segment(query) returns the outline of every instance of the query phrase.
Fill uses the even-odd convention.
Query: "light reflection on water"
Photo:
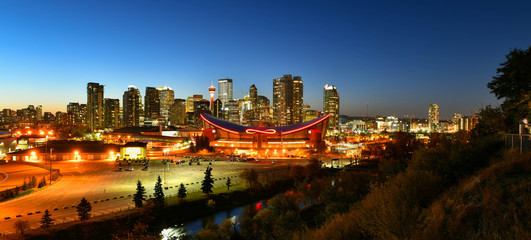
[[[213,222],[219,225],[226,219],[230,218],[232,222],[237,224],[237,228],[239,231],[239,224],[245,213],[247,209],[255,206],[259,202],[255,202],[254,204],[237,207],[229,210],[219,212],[212,215],[189,221],[183,224],[167,228],[161,231],[162,240],[180,240],[182,236],[187,234],[192,235],[199,232],[201,229],[205,227],[208,222]]]

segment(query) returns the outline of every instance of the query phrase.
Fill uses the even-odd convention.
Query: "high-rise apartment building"
[[[81,118],[81,123],[83,124],[87,124],[88,122],[87,115],[88,107],[87,109],[87,104],[80,104],[79,110],[79,114]]]
[[[167,122],[169,121],[170,113],[170,109],[174,101],[174,91],[168,86],[164,86],[166,87],[158,87],[160,99],[160,116],[164,117],[165,121]]]
[[[186,100],[182,99],[175,99],[170,110],[170,124],[173,126],[181,125],[185,124],[186,114]]]
[[[97,83],[89,82],[87,86],[87,123],[90,130],[92,131],[103,128],[103,124],[104,120],[103,115],[104,114],[103,109],[104,86]]]
[[[105,118],[104,124],[106,128],[119,128],[121,125],[120,106],[119,99],[115,99],[105,98],[104,101],[104,120]]]
[[[429,112],[428,121],[430,130],[433,131],[437,130],[437,126],[439,122],[439,108],[438,104],[430,104],[429,107]]]
[[[303,111],[302,107],[303,97],[303,82],[300,76],[291,77],[293,76],[290,74],[286,74],[281,78],[273,79],[273,116],[274,120],[278,126],[284,126],[299,123],[303,121]]]
[[[37,121],[41,121],[43,116],[42,107],[42,105],[38,105],[36,108],[36,116],[35,116]]]
[[[218,82],[218,97],[221,101],[223,105],[223,108],[225,108],[228,101],[233,100],[233,80],[231,79],[219,79]]]
[[[339,98],[337,90],[335,86],[326,84],[324,87],[323,96],[323,110],[324,114],[326,114],[330,113],[329,122],[329,129],[331,130],[335,130],[339,129]]]
[[[80,104],[76,102],[70,102],[67,106],[67,114],[75,117],[74,122],[76,123],[81,123],[82,119],[82,117],[80,114]]]
[[[157,119],[160,113],[161,113],[160,108],[161,110],[161,103],[159,95],[159,91],[157,88],[151,87],[146,87],[146,90],[144,100],[144,118],[147,119],[153,120]]]
[[[123,95],[123,126],[140,126],[140,117],[142,114],[142,107],[140,91],[134,86],[129,86],[128,91],[125,91]]]

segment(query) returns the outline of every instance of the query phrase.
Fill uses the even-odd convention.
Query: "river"
[[[179,240],[183,235],[187,234],[192,235],[199,232],[208,222],[213,222],[219,225],[226,219],[230,218],[232,222],[237,224],[237,229],[239,229],[239,223],[243,217],[246,211],[250,208],[256,208],[260,209],[262,205],[262,201],[258,201],[253,203],[218,212],[212,215],[207,216],[195,219],[187,222],[183,224],[177,225],[164,229],[160,233],[163,240]]]

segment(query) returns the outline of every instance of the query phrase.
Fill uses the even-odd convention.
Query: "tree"
[[[48,230],[53,223],[54,219],[51,218],[51,215],[48,209],[46,209],[43,216],[42,217],[40,223],[41,221],[41,228],[47,230]]]
[[[498,75],[493,76],[493,80],[487,84],[487,87],[496,95],[497,99],[504,99],[502,107],[507,116],[506,121],[506,127],[510,130],[514,131],[517,129],[518,123],[521,119],[531,117],[530,113],[531,105],[531,46],[528,50],[517,49],[513,49],[510,53],[506,55],[506,61],[500,64],[501,67],[496,70]]]
[[[212,190],[214,182],[211,172],[213,170],[208,165],[207,168],[205,172],[204,171],[205,175],[203,182],[202,180],[202,184],[201,188],[202,192],[208,195],[213,192]]]
[[[155,205],[160,207],[163,206],[164,206],[165,200],[163,191],[162,186],[162,181],[159,175],[154,189],[155,192],[154,195]]]
[[[230,190],[231,183],[231,179],[232,178],[228,177],[226,182],[225,185],[227,186],[227,190]]]
[[[143,201],[147,200],[146,199],[146,191],[144,186],[142,185],[140,180],[138,180],[137,184],[136,193],[134,194],[133,201],[135,203],[135,207],[143,207]]]
[[[22,235],[24,235],[26,231],[30,229],[29,222],[27,220],[23,221],[21,220],[19,220],[15,222],[14,226],[17,232],[21,234]]]
[[[78,213],[78,214],[80,221],[85,222],[89,219],[90,219],[90,213],[92,209],[90,202],[88,202],[84,197],[80,200],[82,201],[76,206],[76,210]]]
[[[248,182],[249,186],[249,188],[252,188],[253,185],[258,182],[258,175],[254,169],[246,169],[240,173],[240,178]]]
[[[179,188],[178,191],[178,196],[180,199],[184,199],[187,195],[187,191],[183,183],[181,183]]]

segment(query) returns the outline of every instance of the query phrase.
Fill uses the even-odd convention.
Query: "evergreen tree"
[[[35,188],[37,185],[37,180],[35,176],[32,176],[29,183],[28,184],[28,188]]]
[[[135,207],[143,207],[143,201],[147,200],[146,199],[146,191],[144,185],[143,187],[140,180],[138,180],[137,184],[136,193],[134,194],[133,201],[135,203]]]
[[[202,192],[208,195],[213,192],[212,190],[214,182],[214,181],[211,174],[212,168],[208,167],[204,173],[205,173],[204,181],[203,179],[201,188]]]
[[[155,192],[154,195],[155,200],[154,198],[155,205],[160,207],[164,205],[165,202],[164,195],[162,187],[162,181],[160,177],[159,175],[154,189]]]
[[[231,179],[232,178],[228,177],[226,183],[225,183],[227,187],[227,190],[230,190],[231,183]]]
[[[180,199],[184,199],[187,195],[187,191],[183,183],[182,184],[181,182],[180,187],[178,190],[178,196]]]
[[[24,191],[28,189],[28,182],[27,184],[26,179],[25,177],[23,183],[22,187],[22,191]]]
[[[78,213],[78,214],[80,221],[85,222],[90,218],[90,213],[92,209],[90,202],[89,202],[83,197],[80,203],[76,206],[76,210]]]
[[[41,228],[47,230],[49,229],[52,224],[54,220],[54,219],[51,218],[51,215],[48,209],[46,209],[43,216],[42,217],[40,223],[41,221]]]

